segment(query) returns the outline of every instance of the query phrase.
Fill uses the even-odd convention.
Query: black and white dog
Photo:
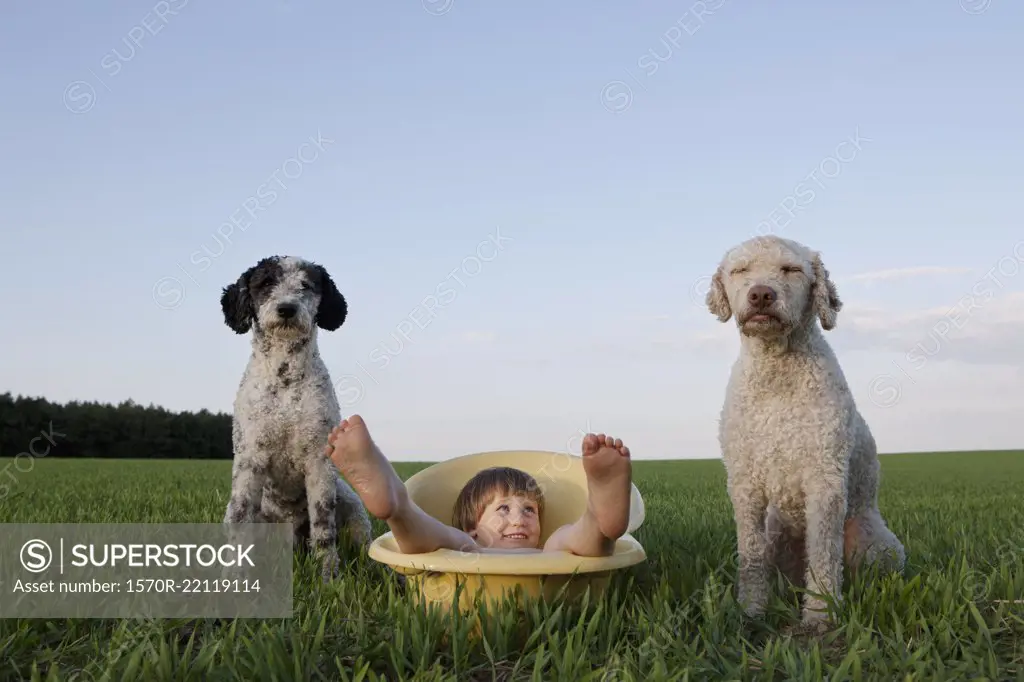
[[[293,523],[297,549],[307,545],[320,557],[324,581],[336,577],[339,570],[338,529],[346,529],[357,546],[366,546],[371,538],[371,524],[362,502],[323,452],[331,429],[342,420],[330,374],[318,352],[317,328],[333,332],[347,319],[347,303],[324,267],[296,257],[276,256],[261,260],[223,290],[221,305],[226,325],[239,335],[252,331],[252,352],[235,397],[233,420],[233,463],[231,492],[224,519],[224,523]]]

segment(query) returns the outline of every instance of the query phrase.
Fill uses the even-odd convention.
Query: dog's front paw
[[[350,521],[347,525],[351,542],[357,547],[362,548],[368,548],[373,540],[372,531],[372,527],[369,518],[363,514]]]
[[[738,590],[738,600],[746,615],[751,618],[759,618],[765,614],[768,600],[767,587],[757,582],[751,582],[749,583],[740,583]]]
[[[807,598],[800,622],[799,631],[806,635],[822,635],[827,632],[831,625],[831,621],[828,616],[828,607],[827,603],[820,599],[811,598]]]
[[[339,576],[340,572],[340,558],[336,548],[320,549],[320,556],[321,576],[324,582],[331,582]]]
[[[750,618],[760,618],[765,614],[766,608],[766,600],[759,599],[743,598],[741,596],[740,601],[745,615]]]
[[[829,606],[827,601],[810,595],[805,598],[802,614],[801,627],[809,632],[822,633],[826,631],[830,625]]]

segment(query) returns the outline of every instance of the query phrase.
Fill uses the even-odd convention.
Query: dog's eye
[[[730,274],[733,275],[744,273],[748,271],[748,267],[744,266],[742,267],[738,267],[731,270]]]
[[[802,272],[802,268],[795,266],[783,266],[781,270],[785,273],[798,273]]]
[[[308,281],[303,280],[305,281],[302,281],[301,286],[303,290],[310,290],[313,288],[312,284]]]
[[[274,281],[272,276],[263,275],[255,277],[251,282],[251,286],[255,289],[259,289],[273,285]]]

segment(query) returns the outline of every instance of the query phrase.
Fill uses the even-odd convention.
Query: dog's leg
[[[325,582],[332,580],[339,574],[339,557],[337,545],[337,491],[335,470],[330,460],[322,457],[314,457],[309,461],[306,477],[307,500],[309,520],[310,548],[322,566],[322,576]]]
[[[853,573],[863,563],[878,563],[881,571],[901,572],[905,564],[905,549],[892,531],[888,529],[878,508],[878,494],[881,472],[875,441],[862,417],[857,414],[857,444],[850,463],[848,512],[849,516],[845,526],[844,543],[845,558]]]
[[[266,473],[265,467],[252,458],[236,458],[234,463],[230,496],[223,521],[226,532],[226,540],[232,544],[241,544],[243,533],[237,524],[257,523],[262,520],[262,508],[263,489]],[[225,566],[221,570],[221,578],[230,580],[239,578],[234,568]]]
[[[844,558],[854,574],[859,566],[866,564],[877,564],[881,572],[901,572],[905,564],[905,549],[894,533],[887,527],[878,510],[870,509],[857,514],[846,521],[844,529]]]
[[[847,495],[844,477],[834,472],[823,474],[814,474],[814,484],[806,493],[806,528],[807,571],[805,581],[808,592],[803,611],[804,624],[818,625],[828,620],[826,596],[837,602],[841,600],[843,558],[844,526],[847,509]],[[825,461],[841,461],[841,457],[825,456]]]
[[[762,490],[745,487],[730,490],[734,512],[737,535],[738,571],[738,599],[747,614],[753,618],[764,614],[768,599],[768,585],[767,566],[765,562],[766,553],[765,523],[767,500]]]
[[[372,539],[372,527],[369,517],[363,504],[353,489],[340,475],[336,477],[336,521],[337,527],[346,529],[352,542],[358,547],[367,547]]]
[[[254,523],[258,521],[262,500],[262,495],[266,472],[265,467],[261,465],[252,459],[236,459],[233,470],[230,499],[225,512],[224,522],[229,524],[244,523]]]

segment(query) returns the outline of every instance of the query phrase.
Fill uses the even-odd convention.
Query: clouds
[[[870,284],[874,282],[919,277],[931,275],[951,275],[966,274],[972,272],[970,268],[958,266],[916,266],[858,273],[848,278],[848,282],[861,282]]]
[[[865,307],[847,306],[840,315],[840,325],[830,338],[838,350],[878,350],[898,353],[911,369],[918,370],[930,362],[952,360],[969,364],[1021,366],[1020,340],[1024,335],[1024,292],[983,291],[980,295],[973,292],[963,296],[952,305],[908,312]]]
[[[1024,331],[1024,292],[1013,288],[1022,284],[1014,280],[1021,271],[1019,243],[1009,255],[1002,257],[982,275],[972,277],[952,296],[939,305],[911,311],[888,308],[848,305],[841,314],[843,330],[835,335],[836,346],[849,350],[879,350],[900,353],[900,361],[916,372],[932,362],[955,361],[975,365],[1022,366],[1018,340]],[[956,275],[964,272],[964,268],[930,266],[906,268],[864,274],[851,279],[868,282],[927,275]]]
[[[486,346],[491,346],[497,341],[497,336],[495,332],[488,330],[466,330],[456,337],[457,341],[465,345]]]

